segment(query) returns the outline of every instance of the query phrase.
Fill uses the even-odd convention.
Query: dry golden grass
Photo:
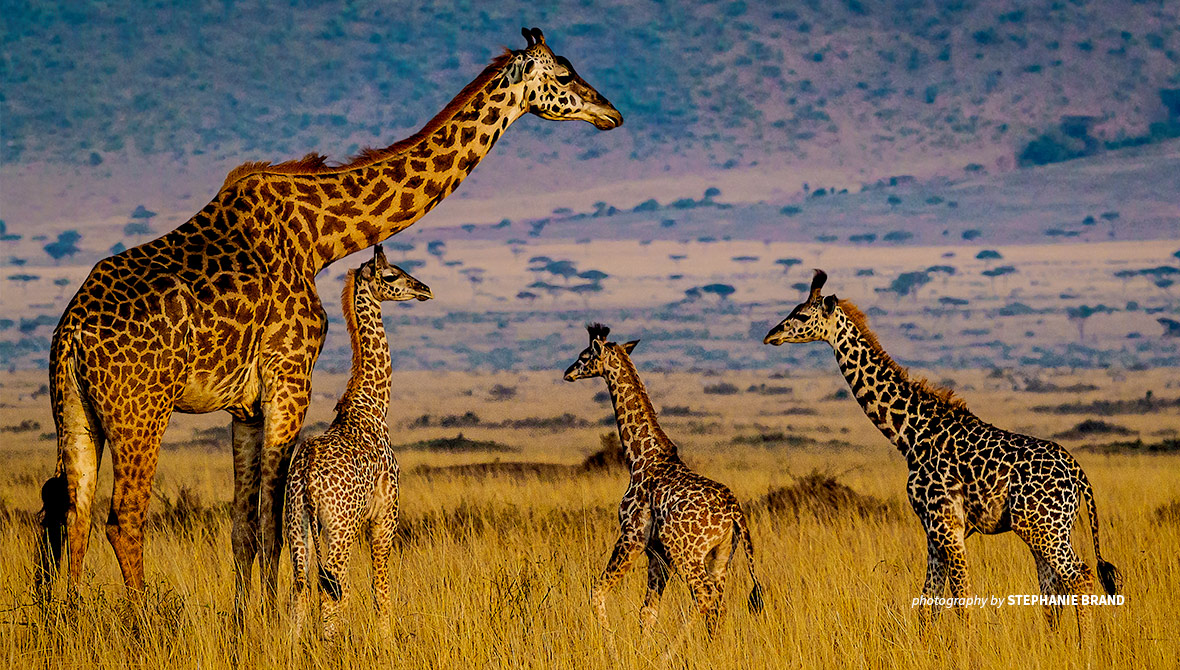
[[[0,656],[8,667],[119,667],[343,666],[580,668],[609,666],[604,637],[588,606],[589,584],[605,564],[617,529],[614,511],[625,485],[625,473],[615,470],[545,481],[532,477],[428,477],[411,472],[420,464],[449,464],[496,459],[576,463],[595,448],[602,425],[548,432],[470,427],[463,434],[518,446],[521,453],[403,453],[403,521],[418,532],[395,551],[394,623],[383,636],[373,621],[367,552],[358,547],[350,575],[354,588],[347,639],[334,649],[311,638],[293,642],[285,614],[272,621],[254,615],[239,639],[230,622],[233,588],[229,519],[222,504],[233,495],[229,453],[173,446],[162,454],[156,487],[172,502],[186,486],[205,516],[188,525],[175,513],[150,534],[145,559],[150,590],[138,622],[125,613],[118,567],[97,523],[86,565],[88,579],[77,601],[34,605],[30,593],[33,533],[28,518],[37,509],[39,484],[52,468],[53,443],[35,431],[3,434],[5,467],[0,474]],[[814,470],[830,472],[858,493],[884,500],[901,512],[829,519],[754,511],[752,525],[767,607],[759,617],[745,611],[750,582],[738,557],[727,590],[729,613],[714,644],[695,634],[682,650],[675,667],[1040,668],[1082,667],[1072,612],[1057,633],[1048,631],[1038,607],[975,610],[969,628],[952,615],[942,617],[929,639],[919,639],[911,598],[919,593],[925,569],[925,539],[904,498],[905,464],[849,400],[815,400],[841,386],[834,373],[771,381],[756,373],[724,373],[718,377],[646,374],[657,405],[683,405],[707,416],[665,417],[666,427],[694,468],[731,486],[746,505]],[[1097,491],[1105,556],[1126,574],[1126,605],[1096,611],[1094,667],[1173,667],[1180,650],[1173,629],[1180,615],[1179,523],[1156,510],[1180,499],[1180,455],[1101,455],[1075,449]],[[601,384],[554,384],[546,373],[519,376],[438,375],[429,378],[435,400],[403,397],[390,414],[398,443],[455,433],[456,429],[404,427],[421,413],[476,413],[486,421],[572,412],[594,423],[610,410],[590,399]],[[1102,389],[1092,394],[1016,394],[982,374],[956,373],[969,405],[999,424],[1048,436],[1085,418],[1032,414],[1027,406],[1094,397],[1138,397],[1144,381],[1088,375]],[[652,640],[642,641],[637,630],[646,572],[640,564],[608,601],[623,665],[651,668],[693,610],[682,580],[671,582]],[[1010,534],[967,540],[974,593],[987,596],[1038,592],[1032,559],[1019,539]],[[5,376],[0,427],[32,417],[50,430],[44,398],[30,398],[39,376]],[[794,385],[794,396],[702,396],[701,387],[719,381]],[[818,440],[840,439],[849,446],[760,447],[732,440],[773,430]],[[1180,426],[1176,412],[1111,419],[1148,435]],[[216,416],[174,418],[169,443],[184,442],[196,429],[225,423]],[[319,379],[311,421],[326,418],[340,379]],[[516,399],[494,402],[486,392],[495,382],[518,387]],[[1161,396],[1171,371],[1145,373]],[[99,497],[110,495],[109,465],[104,465]],[[816,410],[814,415],[776,415],[788,406]],[[291,576],[285,556],[280,592],[285,595]],[[1092,564],[1086,533],[1076,542]],[[408,374],[411,390],[428,381]],[[428,527],[424,519],[448,519]]]

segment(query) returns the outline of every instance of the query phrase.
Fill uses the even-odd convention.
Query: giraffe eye
[[[569,74],[562,75],[557,75],[555,78],[558,84],[565,86],[572,82],[572,76]]]

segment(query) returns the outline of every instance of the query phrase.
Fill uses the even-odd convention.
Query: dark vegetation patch
[[[410,450],[455,453],[480,452],[518,452],[518,448],[491,441],[474,440],[464,437],[461,432],[457,436],[448,438],[436,438],[400,445],[395,449],[402,450]]]
[[[24,419],[19,424],[15,424],[0,426],[0,433],[12,433],[17,434],[26,432],[39,431],[41,427],[40,423],[31,419]]]
[[[767,416],[814,416],[818,415],[818,411],[808,407],[797,406],[786,408],[780,411],[772,412],[763,412],[762,415]]]
[[[186,441],[174,442],[165,442],[162,447],[169,450],[181,448],[190,448],[199,449],[209,452],[229,451],[232,447],[232,435],[230,426],[215,426],[208,428],[197,428],[193,430],[192,438]],[[305,426],[301,434],[301,438],[310,434],[311,426]]]
[[[709,415],[710,413],[698,410],[694,410],[688,406],[682,406],[673,405],[669,406],[661,406],[659,414],[665,417],[700,417]],[[611,417],[612,423],[615,417]]]
[[[804,435],[788,434],[782,431],[763,431],[750,435],[742,435],[736,436],[731,440],[732,444],[768,447],[797,447],[820,446],[842,448],[852,447],[851,443],[840,440],[830,440],[823,442]]]
[[[1101,400],[1090,402],[1064,403],[1057,405],[1035,406],[1032,410],[1039,413],[1060,414],[1095,414],[1101,416],[1109,416],[1119,414],[1147,414],[1174,408],[1180,408],[1180,397],[1169,399],[1161,399],[1155,398],[1152,392],[1148,391],[1143,398],[1126,400]]]
[[[507,420],[493,424],[483,424],[490,427],[520,429],[545,430],[556,431],[560,430],[586,427],[592,425],[589,421],[567,412],[557,416],[549,417],[529,417],[521,419]]]
[[[480,417],[473,412],[468,411],[460,415],[445,415],[437,417],[430,414],[423,414],[410,422],[408,426],[412,428],[433,427],[441,427],[445,428],[458,427],[470,427],[480,425],[481,421]]]
[[[705,386],[703,390],[704,394],[725,395],[731,395],[738,394],[741,390],[735,385],[728,382],[718,382],[720,383]]]
[[[1085,383],[1078,383],[1062,386],[1036,378],[1029,378],[1025,380],[1023,391],[1034,393],[1054,393],[1058,392],[1077,393],[1098,390],[1098,386]]]
[[[749,393],[756,393],[762,395],[788,395],[793,393],[793,388],[785,386],[763,384],[751,385],[745,391]]]
[[[1134,434],[1132,430],[1125,427],[1099,420],[1088,419],[1077,424],[1071,429],[1054,434],[1053,437],[1064,439],[1081,439],[1096,435],[1119,435],[1124,436]]]
[[[1157,523],[1163,524],[1180,525],[1180,499],[1176,499],[1159,506],[1155,511],[1155,519]]]
[[[883,500],[871,495],[860,494],[830,474],[817,471],[813,471],[791,485],[771,489],[768,494],[754,504],[754,508],[764,510],[777,519],[800,521],[804,518],[814,518],[826,524],[842,519],[889,520],[900,518],[903,512],[896,502]]]
[[[517,395],[517,391],[516,387],[505,386],[497,383],[489,391],[489,397],[493,400],[500,401],[504,401],[512,399]]]
[[[543,479],[554,479],[602,471],[613,468],[624,468],[625,464],[622,448],[616,433],[611,432],[600,435],[600,449],[587,457],[580,463],[572,465],[532,462],[503,462],[498,460],[490,462],[445,466],[435,466],[423,465],[413,469],[413,473],[428,476],[454,476],[483,477],[494,476],[535,477]]]
[[[1180,439],[1174,438],[1167,438],[1159,442],[1145,442],[1141,439],[1100,444],[1091,444],[1083,445],[1079,448],[1088,451],[1106,454],[1146,453],[1150,454],[1171,453],[1180,452]]]
[[[207,540],[212,541],[214,537],[213,527],[220,521],[229,522],[232,503],[225,502],[206,505],[198,493],[186,485],[182,485],[173,497],[156,490],[155,494],[159,504],[149,516],[148,527],[153,530],[170,532],[188,537],[204,536]]]

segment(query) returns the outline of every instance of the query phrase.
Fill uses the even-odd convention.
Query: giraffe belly
[[[257,366],[242,366],[223,376],[217,376],[204,372],[196,372],[191,375],[180,397],[175,404],[176,411],[187,413],[204,413],[222,410],[230,410],[238,418],[252,418],[260,415],[261,386]]]

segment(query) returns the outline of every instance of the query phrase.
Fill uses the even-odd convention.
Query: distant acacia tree
[[[78,252],[77,242],[81,239],[81,235],[75,230],[68,230],[59,234],[57,240],[45,245],[44,249],[48,255],[56,261],[58,261],[67,256],[72,256]]]
[[[718,296],[721,301],[725,301],[731,295],[737,291],[732,285],[720,283],[715,283],[701,287],[701,291],[705,293],[710,293]]]
[[[783,271],[784,275],[788,275],[791,268],[802,263],[801,259],[791,257],[793,258],[781,258],[776,260],[775,264],[783,266]]]
[[[881,290],[894,293],[901,297],[916,293],[918,289],[931,281],[930,275],[924,271],[916,271],[903,273],[893,280],[887,288]]]

